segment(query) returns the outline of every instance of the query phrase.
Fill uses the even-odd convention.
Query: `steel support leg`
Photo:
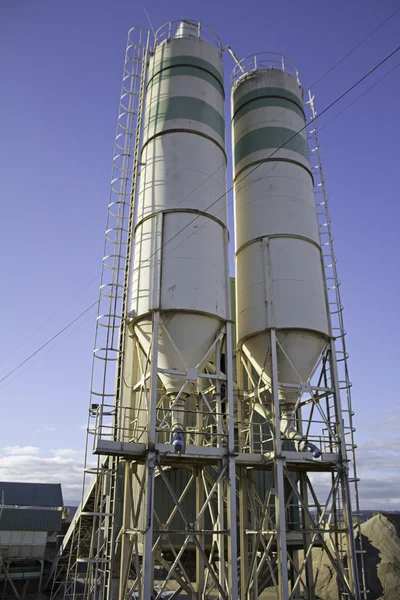
[[[304,591],[304,600],[314,600],[315,594],[314,578],[312,562],[312,552],[310,552],[305,568],[306,582],[307,587]],[[308,498],[307,477],[306,473],[300,473],[300,493],[306,507],[308,508]],[[302,524],[305,530],[310,531],[312,528],[312,524],[307,512],[303,510],[303,522]],[[306,556],[310,545],[311,535],[310,533],[304,533],[303,537],[304,551],[304,556]],[[301,584],[299,582],[299,589]]]
[[[237,537],[236,484],[235,448],[234,441],[234,406],[233,383],[232,344],[232,337],[231,324],[227,322],[226,326],[225,349],[226,371],[227,378],[226,383],[226,395],[228,438],[228,486],[227,513],[229,533],[228,558],[228,582],[232,599],[238,599],[239,595],[238,586],[238,560]]]
[[[285,496],[283,470],[285,461],[281,456],[282,446],[280,428],[280,409],[278,391],[278,376],[277,345],[276,334],[275,330],[271,329],[270,336],[271,358],[271,376],[274,422],[274,467],[275,489],[275,513],[277,536],[278,563],[279,583],[279,600],[289,600],[289,591],[288,570],[287,565],[288,561],[287,552],[286,527],[285,504]]]
[[[332,339],[331,344],[331,364],[333,381],[335,392],[335,404],[337,419],[339,424],[340,446],[342,465],[341,481],[344,519],[347,526],[347,544],[348,566],[350,586],[354,591],[354,600],[361,600],[356,549],[353,526],[351,504],[351,499],[348,475],[347,454],[340,397],[340,388],[334,341]]]
[[[199,600],[202,598],[204,592],[205,576],[205,562],[202,554],[196,546],[196,575],[197,591]],[[205,500],[204,484],[202,478],[202,467],[198,467],[196,471],[196,514],[199,514],[204,504]],[[202,516],[198,524],[200,530],[204,529],[204,516]],[[204,546],[204,535],[197,535],[201,546]]]
[[[145,515],[145,526],[144,537],[143,562],[142,585],[142,591],[141,600],[149,600],[153,594],[153,555],[152,551],[153,539],[153,523],[154,501],[154,486],[155,464],[156,457],[154,452],[148,452],[145,466],[146,470],[146,477],[145,481],[146,489],[145,502],[146,500]]]
[[[160,315],[159,311],[155,311],[153,315],[152,347],[151,356],[150,398],[148,430],[148,451],[145,464],[146,473],[145,480],[145,516],[143,540],[144,544],[143,557],[142,600],[149,600],[153,593],[153,555],[152,551],[153,541],[154,499],[155,470],[156,456],[154,449],[156,441],[156,413],[157,397],[158,375],[158,346],[160,322]]]

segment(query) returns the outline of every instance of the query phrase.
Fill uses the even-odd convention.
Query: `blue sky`
[[[0,76],[3,84],[0,99],[0,156],[2,211],[2,293],[0,299],[0,379],[87,306],[96,300],[101,258],[121,77],[127,32],[133,25],[148,25],[141,4],[123,0],[2,0],[0,7]],[[363,507],[400,507],[400,485],[394,471],[400,457],[398,388],[394,381],[398,366],[398,302],[400,287],[397,276],[400,172],[398,161],[400,67],[321,131],[322,153],[330,201],[339,273],[342,284],[360,459]],[[31,363],[0,384],[0,395],[2,404],[0,478],[63,478],[65,499],[79,498],[79,462],[84,444],[95,317],[92,311]],[[275,3],[209,1],[198,3],[154,0],[145,5],[156,29],[168,20],[191,17],[205,22],[217,32],[224,45],[230,44],[239,57],[265,50],[284,53],[297,64],[304,87],[312,84],[398,7],[394,1],[304,2],[285,0]],[[400,12],[314,88],[319,112],[400,43]],[[321,126],[400,61],[399,52],[364,84],[321,119]],[[233,63],[226,55],[227,83]]]

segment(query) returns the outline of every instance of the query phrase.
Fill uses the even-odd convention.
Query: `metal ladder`
[[[311,128],[307,128],[311,168],[314,180],[314,192],[316,203],[319,234],[322,249],[329,306],[333,335],[335,339],[336,356],[339,379],[339,384],[347,452],[350,459],[349,464],[349,481],[351,488],[351,497],[353,509],[353,517],[356,517],[355,528],[357,539],[357,553],[359,560],[359,573],[361,596],[366,600],[367,596],[363,555],[362,541],[359,518],[360,514],[358,487],[359,480],[357,473],[355,452],[356,446],[354,437],[355,429],[353,425],[353,418],[354,414],[352,406],[351,389],[352,385],[349,376],[347,360],[348,356],[345,339],[346,334],[343,318],[343,305],[341,300],[340,285],[337,270],[337,261],[334,249],[334,239],[332,235],[328,199],[322,165],[314,99],[313,93],[309,89],[306,104],[310,109],[311,116],[309,121]],[[347,549],[341,544],[340,553],[345,556]],[[342,506],[337,506],[339,514]]]
[[[55,596],[60,589],[59,581],[63,578],[64,598],[105,600],[111,598],[112,563],[115,543],[114,514],[118,458],[98,456],[96,467],[90,465],[94,440],[105,431],[111,439],[116,438],[118,430],[118,411],[123,381],[123,371],[125,344],[127,337],[127,309],[130,279],[133,228],[140,157],[143,108],[150,41],[150,31],[139,28],[129,30],[125,59],[112,169],[111,185],[106,228],[93,357],[85,461],[82,502],[67,534],[68,542],[58,559],[63,568],[58,570],[58,582],[53,588]],[[85,501],[84,492],[88,484],[88,477],[93,479],[89,482],[90,502]],[[92,425],[94,416],[97,424]]]
[[[51,598],[57,596],[61,586],[66,579],[66,574],[68,569],[69,557],[76,555],[76,549],[79,526],[79,522],[82,512],[94,512],[94,491],[97,481],[93,479],[85,494],[85,498],[77,510],[63,539],[53,563],[49,574],[43,588],[44,591],[51,590]],[[75,545],[75,549],[71,548]]]

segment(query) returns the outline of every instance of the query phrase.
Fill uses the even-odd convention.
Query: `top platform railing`
[[[155,48],[156,48],[166,41],[185,37],[202,39],[218,49],[221,54],[223,50],[222,44],[216,33],[209,27],[203,23],[193,20],[185,19],[181,20],[171,21],[165,24],[155,32]]]
[[[231,81],[231,88],[235,87],[242,78],[252,74],[256,71],[274,69],[278,69],[288,73],[296,78],[299,85],[302,85],[300,83],[299,74],[296,65],[287,57],[279,53],[269,52],[263,52],[261,53],[253,54],[244,58],[236,64],[232,72]]]

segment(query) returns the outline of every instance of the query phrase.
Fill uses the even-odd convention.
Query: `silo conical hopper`
[[[270,330],[275,329],[278,342],[277,353],[279,381],[298,386],[309,380],[329,337],[329,327],[322,259],[313,187],[313,179],[309,161],[302,90],[296,71],[284,57],[273,55],[257,55],[241,61],[242,69],[236,68],[232,92],[232,111],[237,287],[236,317],[238,345],[245,350],[266,382],[271,380],[270,343]],[[301,449],[307,444],[294,428],[291,415],[302,390],[282,386],[279,390],[281,406],[281,429],[286,437],[297,440]]]
[[[131,307],[135,332],[145,352],[149,352],[153,331],[153,311],[160,311],[162,322],[158,342],[158,368],[186,372],[198,368],[228,316],[227,230],[225,130],[222,50],[218,38],[202,39],[203,25],[190,21],[181,21],[174,35],[156,41],[155,53],[150,60],[146,93],[146,107],[138,204],[135,233],[135,248]],[[185,383],[186,376],[163,373],[159,375],[172,402]],[[173,430],[183,429],[182,407],[185,400],[186,391],[173,412]]]

